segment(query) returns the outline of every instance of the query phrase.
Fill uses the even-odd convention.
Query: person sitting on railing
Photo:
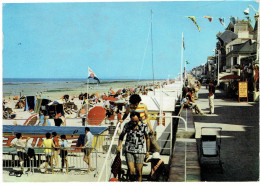
[[[29,139],[31,138],[29,137],[25,138],[27,139],[22,139],[22,135],[21,133],[17,133],[16,136],[17,139],[12,143],[11,142],[10,147],[16,147],[18,158],[19,156],[20,167],[21,165],[21,170],[24,171],[23,165],[24,167],[24,162],[27,158],[27,154],[26,153],[25,148]]]
[[[130,117],[131,121],[125,124],[125,125],[119,137],[119,142],[117,148],[118,151],[121,151],[121,148],[124,137],[127,133],[125,144],[126,148],[126,157],[127,165],[129,169],[130,173],[130,181],[142,181],[142,170],[145,157],[147,158],[149,157],[150,145],[150,139],[149,137],[147,124],[143,123],[139,113],[137,112],[131,112]],[[135,178],[135,177],[135,172],[136,170],[137,178]],[[146,151],[145,148],[145,138],[146,140]]]
[[[187,105],[193,109],[194,109],[196,114],[198,114],[205,115],[205,114],[199,107],[196,103],[192,96],[189,95],[191,94],[187,94],[186,97],[187,101],[184,103]]]
[[[46,158],[45,167],[45,173],[47,173],[47,170],[48,164],[51,166],[52,170],[53,170],[53,162],[52,164],[53,158],[52,147],[55,148],[55,146],[50,133],[46,133],[46,139],[44,140],[43,141],[40,146],[41,148],[44,144],[45,148],[45,150],[44,150]],[[53,171],[51,172],[54,173]]]
[[[60,144],[61,150],[60,149],[61,164],[61,172],[63,172],[64,162],[66,165],[66,172],[68,175],[68,166],[69,168],[67,156],[68,152],[67,151],[68,143],[66,139],[66,135],[62,135],[60,136],[61,140]]]

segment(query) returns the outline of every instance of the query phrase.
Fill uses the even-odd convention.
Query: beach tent
[[[34,111],[35,113],[39,113],[41,109],[42,112],[43,111],[47,111],[47,105],[52,101],[50,99],[46,98],[38,98],[37,101]]]
[[[32,109],[33,110],[34,110],[36,103],[36,97],[34,96],[26,96],[25,100],[26,104],[25,102],[25,107],[24,111],[27,111]]]

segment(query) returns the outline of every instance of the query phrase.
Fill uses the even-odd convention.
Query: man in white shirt
[[[84,150],[84,156],[83,161],[87,163],[89,168],[88,167],[88,172],[90,172],[92,170],[91,161],[90,155],[93,149],[92,146],[93,139],[94,137],[90,131],[90,128],[89,127],[85,127],[85,135],[86,133],[85,137],[84,148],[83,146]]]

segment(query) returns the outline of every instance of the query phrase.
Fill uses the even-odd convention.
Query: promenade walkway
[[[212,115],[208,114],[209,112],[208,90],[203,86],[199,92],[199,98],[196,102],[207,115],[205,116],[198,116],[194,115],[194,119],[196,134],[195,136],[197,140],[200,136],[201,127],[222,127],[221,154],[221,159],[223,163],[223,173],[218,173],[213,170],[206,170],[201,167],[201,181],[259,181],[259,102],[242,102],[240,103],[236,100],[226,99],[222,91],[216,90],[215,99],[215,114]]]

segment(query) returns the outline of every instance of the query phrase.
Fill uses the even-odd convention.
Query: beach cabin
[[[35,96],[26,96],[25,101],[26,102],[25,105],[24,111],[33,110],[34,110],[34,109],[36,105],[36,103],[37,101]]]
[[[51,101],[50,99],[46,98],[38,98],[37,101],[34,111],[35,113],[39,113],[40,111],[42,112],[47,111],[47,107],[48,105]]]

